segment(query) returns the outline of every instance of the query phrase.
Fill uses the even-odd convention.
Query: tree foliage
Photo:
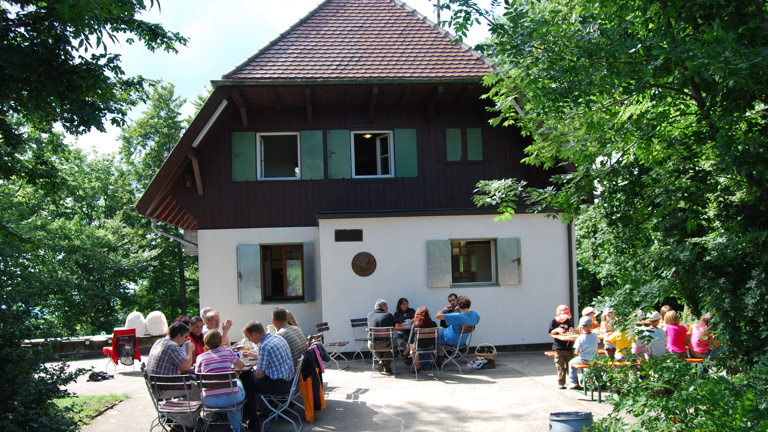
[[[547,211],[577,225],[577,246],[580,272],[599,284],[602,304],[610,303],[622,314],[672,298],[695,313],[714,311],[713,325],[728,348],[726,363],[752,375],[725,376],[723,388],[740,388],[745,381],[759,379],[757,390],[765,386],[768,305],[764,300],[768,294],[768,123],[766,107],[768,100],[768,7],[764,1],[724,2],[717,0],[612,1],[578,0],[507,0],[500,15],[495,15],[470,0],[447,0],[442,6],[454,12],[447,22],[461,35],[471,19],[482,18],[490,24],[491,38],[479,47],[499,68],[485,80],[495,105],[494,125],[517,125],[533,138],[524,161],[535,166],[567,168],[568,174],[554,176],[548,189],[532,189],[519,179],[488,180],[477,185],[476,204],[497,206],[506,219],[522,206],[529,211]],[[733,409],[722,414],[740,416],[728,425],[749,427],[764,421],[765,395],[749,389],[732,394],[742,406],[731,406],[733,401],[700,398],[684,386],[697,383],[686,377],[672,399],[633,399],[648,396],[641,385],[625,388],[620,399],[636,403],[638,428],[626,426],[622,418],[612,417],[612,427],[627,430],[680,430],[678,424],[705,425],[712,419],[694,419],[699,403]],[[716,378],[700,385],[718,387]]]
[[[27,135],[33,130],[47,135],[58,126],[71,135],[80,135],[94,128],[103,131],[105,122],[122,125],[128,109],[135,103],[147,81],[141,77],[126,77],[120,63],[120,55],[108,52],[109,43],[119,43],[118,36],[127,35],[127,43],[138,41],[151,51],[159,49],[176,53],[176,46],[186,44],[186,39],[177,33],[167,31],[159,24],[144,21],[136,17],[156,4],[154,0],[148,4],[138,0],[125,1],[103,0],[83,1],[56,0],[52,1],[3,1],[0,5],[0,58],[4,59],[0,72],[0,143],[0,179],[20,176],[34,180],[38,170],[51,168],[50,162],[42,158],[24,158],[35,149]],[[48,144],[49,152],[41,153],[56,155],[64,148]]]
[[[768,6],[763,2],[722,2],[714,0],[632,1],[507,1],[502,14],[495,17],[468,0],[451,0],[443,6],[489,20],[492,37],[478,48],[495,61],[499,70],[485,79],[497,109],[493,124],[517,124],[535,140],[526,150],[526,163],[547,168],[568,163],[571,173],[555,177],[549,190],[536,190],[509,179],[479,185],[477,202],[495,204],[513,212],[515,203],[527,203],[535,211],[545,208],[560,212],[567,221],[578,216],[579,247],[588,247],[581,264],[598,276],[605,294],[624,294],[620,300],[640,307],[671,296],[692,307],[693,311],[712,310],[738,353],[753,360],[762,357],[768,336],[764,298],[768,291],[766,280],[768,224],[768,122],[766,118],[768,51]],[[460,12],[449,19],[460,32],[467,19]],[[496,196],[501,182],[513,183]]]

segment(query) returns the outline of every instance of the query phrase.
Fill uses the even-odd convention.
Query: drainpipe
[[[191,247],[197,247],[197,244],[185,239],[165,232],[161,230],[157,227],[157,219],[150,218],[151,222],[151,226],[153,231],[161,235]]]
[[[572,223],[567,223],[568,263],[569,287],[569,307],[571,311],[574,311],[574,286],[575,282],[574,278],[573,235],[573,230]]]

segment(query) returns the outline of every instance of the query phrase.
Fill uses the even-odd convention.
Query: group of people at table
[[[199,317],[179,317],[170,325],[167,336],[155,342],[150,351],[147,362],[148,373],[154,375],[170,375],[204,373],[222,373],[236,371],[240,373],[235,389],[200,390],[195,385],[189,395],[190,399],[202,400],[206,406],[220,408],[231,406],[245,401],[243,412],[228,414],[230,424],[234,432],[240,432],[240,424],[244,417],[246,423],[256,421],[257,413],[262,407],[258,402],[261,394],[279,395],[289,393],[295,369],[294,362],[307,352],[307,340],[290,311],[279,307],[272,310],[272,320],[276,333],[268,332],[261,322],[249,321],[242,330],[244,338],[242,343],[231,345],[230,332],[233,324],[230,318],[221,323],[219,313],[211,308],[204,308]],[[189,416],[182,416],[173,420],[192,427],[199,416],[195,413]],[[180,396],[169,392],[158,397],[167,398]]]
[[[680,319],[677,312],[666,305],[659,311],[653,311],[640,321],[636,332],[613,330],[611,320],[615,317],[613,309],[609,308],[603,312],[602,321],[598,322],[597,316],[599,312],[592,307],[586,307],[583,311],[577,327],[574,329],[571,312],[567,305],[559,305],[556,310],[555,316],[549,325],[549,335],[553,337],[554,362],[557,368],[559,389],[566,389],[566,374],[569,380],[568,389],[582,389],[578,382],[578,369],[572,365],[587,364],[598,355],[599,341],[603,338],[605,354],[610,361],[619,361],[629,353],[640,355],[646,358],[659,357],[667,353],[673,353],[680,357],[702,358],[713,356],[719,344],[707,330],[712,316],[708,313],[704,314],[699,322],[692,324],[689,328],[680,324]],[[635,314],[642,319],[642,311]]]
[[[409,301],[405,298],[399,298],[394,314],[390,313],[388,304],[386,300],[380,299],[375,302],[374,310],[368,313],[367,318],[368,328],[396,328],[403,340],[404,348],[401,353],[398,347],[393,347],[394,342],[391,337],[369,337],[368,346],[378,361],[378,372],[386,374],[392,374],[391,364],[393,352],[398,350],[398,356],[404,360],[406,364],[411,366],[411,373],[420,368],[425,359],[419,359],[418,354],[414,350],[414,341],[415,329],[420,328],[424,329],[438,327],[430,316],[430,310],[425,306],[420,306],[415,310],[409,306]],[[441,326],[434,342],[437,346],[439,355],[441,346],[458,346],[466,344],[469,334],[461,334],[461,325],[476,325],[481,318],[476,311],[471,310],[471,302],[469,298],[451,293],[448,297],[449,305],[445,307],[435,314],[435,319],[441,320]]]

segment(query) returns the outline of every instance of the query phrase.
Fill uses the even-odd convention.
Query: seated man
[[[469,334],[461,335],[461,325],[475,325],[480,321],[480,316],[474,311],[470,311],[471,303],[469,298],[465,296],[460,296],[457,300],[457,305],[460,312],[448,313],[441,311],[436,314],[436,319],[444,319],[448,327],[439,329],[437,342],[439,345],[458,346],[465,345]]]
[[[194,350],[185,352],[182,346],[187,340],[189,333],[189,327],[179,321],[170,325],[168,336],[157,340],[151,348],[147,361],[147,372],[151,375],[178,375],[193,368]],[[189,395],[191,400],[200,400],[200,390],[193,380],[192,387],[188,392],[180,390],[165,391],[155,396],[159,399],[167,399]],[[199,413],[195,412],[170,417],[177,422],[189,427],[194,426]]]
[[[385,352],[374,352],[374,350],[384,350],[392,348],[392,340],[389,338],[376,338],[368,341],[368,347],[374,354],[379,361],[378,366],[378,371],[381,372],[383,371],[388,374],[392,374],[391,363],[392,354]],[[393,315],[388,312],[388,305],[385,300],[379,299],[375,304],[375,309],[367,315],[367,320],[368,328],[381,327],[394,327],[395,323]]]
[[[210,310],[204,318],[206,327],[209,331],[214,329],[221,330],[222,336],[222,346],[230,346],[231,344],[229,332],[233,324],[231,319],[226,319],[221,329],[219,329],[220,319],[219,311],[214,310]]]
[[[246,394],[246,404],[244,408],[244,417],[247,421],[256,419],[258,406],[260,399],[259,394],[283,395],[290,392],[294,369],[290,348],[287,342],[281,336],[273,335],[265,331],[264,327],[259,321],[250,321],[243,330],[243,335],[251,342],[259,345],[258,353],[252,351],[243,354],[244,357],[258,358],[253,372],[245,372],[240,375]]]
[[[296,360],[306,353],[307,349],[307,344],[306,339],[302,331],[297,327],[288,324],[287,310],[280,307],[275,307],[272,312],[272,320],[273,324],[277,330],[277,335],[283,337],[289,345],[292,359]]]

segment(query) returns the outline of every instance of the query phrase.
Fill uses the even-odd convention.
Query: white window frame
[[[453,242],[488,242],[490,246],[490,257],[489,257],[491,268],[491,280],[485,281],[461,282],[456,282],[453,277],[453,269],[451,269],[451,285],[459,287],[462,286],[486,286],[491,285],[495,286],[498,285],[498,277],[497,264],[498,260],[497,243],[496,245],[497,239],[493,238],[471,238],[467,239],[450,239],[451,245],[451,262],[453,262]]]
[[[392,130],[359,130],[357,131],[350,131],[351,167],[352,178],[391,178],[395,177],[394,150],[394,141],[393,143],[394,134]],[[381,154],[379,145],[376,146],[377,169],[378,175],[357,175],[355,165],[355,147],[354,142],[355,135],[362,135],[364,134],[370,134],[374,136],[378,135],[382,136],[386,134],[388,137],[388,158],[389,174],[380,174],[382,165],[381,162],[382,155]]]
[[[268,132],[266,133],[257,133],[256,137],[257,149],[257,176],[258,180],[268,181],[275,180],[301,180],[301,138],[299,132]],[[262,136],[296,136],[297,158],[296,164],[298,171],[297,175],[293,177],[264,177],[264,167],[265,159],[264,161],[263,143]]]

